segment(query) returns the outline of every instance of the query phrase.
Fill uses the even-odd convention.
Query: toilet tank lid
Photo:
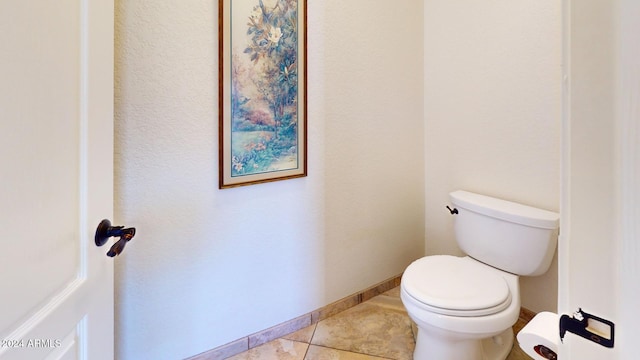
[[[461,190],[450,193],[451,202],[454,206],[495,218],[511,222],[534,227],[548,229],[556,229],[559,224],[559,214],[554,212],[533,207],[513,202]]]

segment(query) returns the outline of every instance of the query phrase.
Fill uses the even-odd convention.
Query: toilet
[[[418,330],[413,360],[504,360],[512,349],[514,339],[512,328],[519,316],[520,306],[519,276],[538,276],[547,271],[554,255],[557,242],[559,215],[553,212],[466,191],[456,191],[449,194],[452,205],[453,227],[456,240],[460,248],[467,256],[462,257],[446,255],[427,256],[415,261],[406,268],[401,281],[401,299],[411,319],[416,323]]]

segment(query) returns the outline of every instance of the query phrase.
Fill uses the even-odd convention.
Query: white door
[[[0,340],[0,359],[113,359],[113,259],[106,256],[107,247],[99,248],[94,245],[94,232],[100,220],[113,216],[113,0],[1,0],[0,5]]]
[[[613,338],[613,348],[604,347],[593,341],[568,333],[560,347],[559,358],[587,360],[614,359],[637,359],[637,323],[640,318],[640,248],[638,240],[640,236],[640,94],[640,21],[640,2],[633,0],[604,1],[598,0],[564,0],[564,18],[565,108],[563,132],[563,192],[559,257],[559,312],[570,315],[580,307],[585,312],[612,321],[615,325],[612,337],[608,327],[589,326]]]

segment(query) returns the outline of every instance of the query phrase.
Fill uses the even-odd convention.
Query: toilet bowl
[[[511,328],[518,319],[520,308],[519,275],[532,276],[546,272],[556,247],[557,238],[558,214],[515,203],[463,191],[457,191],[449,194],[457,212],[453,212],[456,240],[467,256],[434,255],[421,258],[409,265],[403,275],[401,283],[401,299],[411,319],[416,323],[418,331],[414,353],[414,360],[504,360],[512,349],[514,336]]]
[[[417,360],[424,359],[505,359],[514,344],[511,328],[518,318],[520,310],[520,301],[518,276],[490,267],[471,258],[441,255],[425,257],[414,262],[406,269],[401,282],[401,298],[408,313],[419,329],[413,358]]]

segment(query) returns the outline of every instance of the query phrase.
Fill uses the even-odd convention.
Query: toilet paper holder
[[[614,344],[614,330],[615,326],[613,322],[601,318],[585,312],[580,307],[579,310],[572,315],[574,316],[562,315],[559,322],[560,332],[560,338],[563,342],[566,332],[570,332],[608,348],[613,348]]]

